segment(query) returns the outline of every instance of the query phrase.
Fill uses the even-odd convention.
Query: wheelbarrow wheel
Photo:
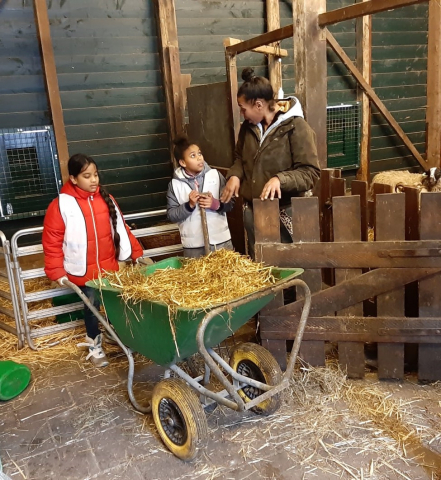
[[[237,346],[232,352],[230,359],[230,365],[237,373],[269,385],[276,385],[281,382],[282,374],[280,367],[272,355],[262,346],[251,343],[244,343]],[[251,409],[254,413],[268,415],[274,412],[279,408],[281,401],[280,393],[275,395],[257,405]],[[253,386],[245,386],[237,392],[245,402],[249,402],[265,392]]]
[[[162,440],[170,451],[179,458],[186,461],[193,460],[204,445],[208,435],[208,428],[205,413],[196,393],[181,379],[172,378],[163,380],[154,386],[152,397],[152,410],[154,421]]]

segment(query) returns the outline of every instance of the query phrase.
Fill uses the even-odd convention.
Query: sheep
[[[402,192],[402,187],[407,186],[418,187],[421,192],[441,192],[441,170],[437,168],[431,168],[430,170],[424,173],[412,173],[408,171],[392,171],[380,172],[374,176],[371,184],[370,195],[372,198],[373,194],[373,185],[376,183],[390,185],[394,192]]]

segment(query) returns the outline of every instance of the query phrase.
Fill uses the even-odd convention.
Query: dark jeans
[[[244,223],[244,227],[246,231],[248,239],[248,253],[251,258],[255,261],[255,242],[254,221],[253,210],[250,206],[244,209],[243,215]],[[280,223],[281,239],[281,243],[292,243],[292,238],[282,223]],[[288,215],[292,215],[292,207],[286,207],[285,209]]]
[[[89,308],[85,304],[84,313],[84,319],[87,335],[87,336],[93,340],[101,333],[99,327],[99,321]],[[100,301],[97,294],[96,289],[87,286],[79,287],[82,291],[88,298],[95,308],[99,309]]]

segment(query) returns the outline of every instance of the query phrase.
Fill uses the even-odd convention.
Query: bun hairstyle
[[[190,139],[185,135],[180,135],[173,140],[174,148],[173,153],[176,161],[179,165],[179,160],[182,160],[184,156],[185,151],[192,145],[194,145],[194,142],[190,141]]]
[[[117,214],[115,205],[106,189],[100,184],[100,194],[109,208],[109,213],[113,228],[113,239],[115,250],[115,258],[118,259],[120,251],[120,236],[117,230]],[[95,166],[99,175],[98,167],[92,157],[79,153],[70,157],[68,164],[68,172],[70,176],[76,177],[91,164],[95,165]]]
[[[243,69],[241,76],[244,82],[240,87],[238,91],[237,97],[244,96],[246,101],[254,104],[257,99],[264,100],[269,103],[270,111],[275,107],[274,92],[271,83],[264,77],[254,75],[254,69],[250,67],[247,67]]]

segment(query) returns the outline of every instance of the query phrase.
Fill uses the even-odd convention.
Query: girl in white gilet
[[[185,257],[197,258],[204,255],[204,239],[202,227],[201,208],[205,209],[207,220],[210,247],[211,251],[223,248],[234,250],[231,241],[231,235],[227,224],[226,212],[231,211],[233,207],[233,200],[227,203],[222,203],[219,199],[226,182],[224,177],[216,170],[209,167],[205,162],[199,147],[183,136],[175,140],[174,156],[180,166],[175,170],[173,178],[169,185],[167,195],[167,214],[170,221],[178,224]]]

